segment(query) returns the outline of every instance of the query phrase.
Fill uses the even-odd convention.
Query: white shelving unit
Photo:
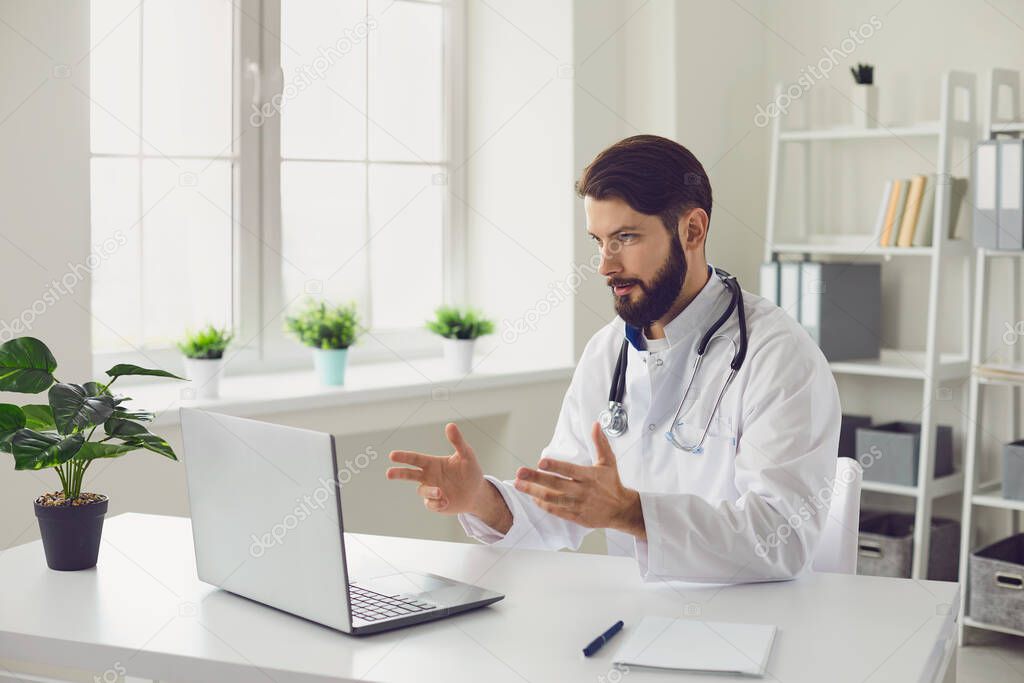
[[[855,144],[864,140],[903,142],[907,139],[934,139],[937,152],[935,173],[941,178],[951,177],[953,142],[958,139],[970,144],[975,140],[975,75],[954,70],[943,75],[940,91],[940,120],[919,122],[910,125],[867,128],[842,127],[811,130],[782,130],[779,116],[772,121],[770,164],[764,260],[769,262],[791,254],[805,258],[819,255],[859,257],[871,256],[890,261],[895,258],[930,258],[925,350],[884,349],[879,359],[831,363],[833,373],[908,380],[921,382],[921,425],[919,477],[916,487],[865,482],[864,490],[915,499],[913,578],[925,578],[933,500],[963,491],[962,471],[937,479],[933,477],[936,422],[932,407],[938,385],[945,381],[966,378],[970,373],[969,355],[972,341],[967,322],[972,319],[970,288],[973,284],[971,249],[963,241],[949,239],[950,184],[936,184],[932,247],[878,247],[874,236],[848,238],[838,243],[823,243],[809,232],[807,219],[809,198],[807,173],[803,182],[802,235],[797,242],[776,242],[783,145],[801,145],[807,160],[811,143]],[[944,353],[938,349],[937,330],[940,311],[939,289],[949,260],[958,259],[964,264],[963,334],[960,352]],[[776,85],[776,97],[781,96],[783,84]]]
[[[975,371],[970,374],[968,408],[968,433],[965,443],[964,488],[959,576],[961,583],[961,616],[959,628],[959,643],[964,645],[966,627],[1024,636],[1024,632],[972,619],[967,613],[970,586],[969,567],[970,552],[975,549],[974,508],[1003,509],[1010,514],[1013,534],[1020,531],[1024,501],[1006,499],[1001,496],[999,481],[978,482],[978,458],[981,445],[982,427],[983,387],[1004,387],[1010,390],[1008,423],[1010,431],[1007,441],[1021,437],[1020,407],[1024,380],[982,375]],[[998,258],[1011,259],[1010,306],[1016,321],[1024,319],[1021,307],[1022,291],[1021,271],[1024,251],[1003,251],[978,248],[976,252],[971,361],[972,368],[979,368],[986,363],[984,332],[988,323],[987,307],[989,288],[989,267],[992,260]],[[1015,70],[993,69],[990,82],[988,115],[982,139],[990,139],[1003,134],[1024,134],[1024,119],[1021,114],[1021,75]],[[999,120],[999,95],[1003,88],[1010,92],[1010,120]],[[1024,340],[1015,345],[1011,361],[1020,365]]]

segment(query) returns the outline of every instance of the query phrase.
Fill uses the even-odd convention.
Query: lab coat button
[[[649,424],[648,427],[649,431],[654,431],[655,427],[655,424],[651,423],[653,424]]]

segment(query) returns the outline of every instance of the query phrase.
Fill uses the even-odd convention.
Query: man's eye
[[[635,237],[635,233],[620,233],[619,238],[620,240],[625,241],[629,241]]]

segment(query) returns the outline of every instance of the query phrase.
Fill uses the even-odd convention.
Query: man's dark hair
[[[657,215],[670,233],[675,234],[679,219],[684,212],[696,207],[702,208],[710,218],[712,207],[712,193],[709,179],[702,165],[690,151],[673,140],[654,135],[638,135],[624,139],[601,152],[584,170],[576,185],[576,192],[581,197],[587,196],[600,200],[618,197],[636,211],[648,215]]]

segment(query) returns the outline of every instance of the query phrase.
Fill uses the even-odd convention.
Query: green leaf
[[[107,458],[118,457],[134,450],[138,450],[142,446],[124,444],[120,444],[93,442],[85,442],[76,455],[76,459],[85,460],[90,460],[98,458]]]
[[[177,460],[176,456],[165,439],[148,431],[144,425],[117,417],[112,417],[104,423],[104,428],[107,435],[120,439],[126,444],[130,445],[134,448],[141,448],[158,453],[173,460]]]
[[[112,377],[117,377],[130,375],[141,376],[153,376],[177,379],[185,379],[164,370],[143,368],[139,366],[131,364],[117,364],[108,370],[106,374]]]
[[[16,432],[26,426],[26,417],[21,408],[12,404],[0,404],[0,451],[5,452],[10,452],[10,439]]]
[[[79,433],[63,438],[54,434],[37,432],[26,428],[18,431],[11,438],[12,452],[14,456],[16,470],[36,470],[57,466],[71,459],[77,453],[84,443],[84,435]]]
[[[77,428],[79,430],[102,423],[112,414],[118,403],[117,399],[110,395],[90,396],[83,386],[69,383],[58,383],[51,387],[48,395],[57,431],[63,434],[69,434]]]
[[[104,422],[104,430],[108,436],[123,439],[150,433],[145,426],[133,421],[116,416],[112,416]]]
[[[162,455],[172,460],[177,460],[177,457],[168,443],[164,438],[154,434],[149,433],[144,435],[124,439],[125,444],[145,449]]]
[[[52,373],[56,369],[57,363],[53,355],[43,342],[31,337],[20,337],[9,341],[0,346],[0,390],[24,393],[38,393],[45,390],[55,381]]]
[[[122,408],[116,408],[112,414],[111,417],[128,420],[151,421],[155,418],[155,413],[149,411],[137,410],[126,410]]]
[[[26,427],[36,430],[55,430],[56,428],[52,411],[49,405],[42,404],[30,404],[21,407],[26,419]]]

